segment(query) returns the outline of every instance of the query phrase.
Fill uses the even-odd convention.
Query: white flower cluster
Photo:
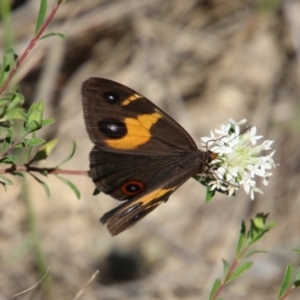
[[[251,127],[241,132],[241,126],[246,123],[246,119],[239,122],[229,119],[228,125],[222,125],[220,130],[215,130],[215,132],[211,132],[211,136],[202,138],[204,148],[216,154],[216,158],[209,165],[210,167],[206,174],[206,185],[208,185],[211,191],[219,191],[227,194],[231,196],[243,185],[246,193],[249,193],[252,200],[254,199],[254,193],[256,192],[263,193],[256,185],[255,180],[257,176],[262,178],[264,185],[268,184],[269,178],[272,174],[271,169],[276,167],[272,157],[275,151],[263,157],[260,152],[267,150],[271,150],[272,141],[266,140],[259,144],[256,142],[263,137],[256,135],[256,127]]]

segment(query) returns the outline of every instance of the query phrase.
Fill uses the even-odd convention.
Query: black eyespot
[[[127,133],[127,128],[125,124],[124,123],[117,120],[106,120],[98,122],[98,127],[99,131],[107,137],[109,138],[116,139],[123,138]]]
[[[118,95],[112,92],[104,92],[103,95],[104,100],[108,103],[112,104],[117,103],[120,99]]]
[[[126,183],[121,187],[122,192],[127,195],[131,195],[129,196],[135,195],[139,193],[144,190],[145,186],[142,182],[138,181],[130,181]]]

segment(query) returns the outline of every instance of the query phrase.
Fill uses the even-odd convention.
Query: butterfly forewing
[[[186,131],[175,121],[150,101],[143,96],[125,86],[106,79],[95,78],[91,78],[82,83],[82,93],[84,117],[88,133],[93,143],[103,150],[117,152],[135,153],[138,151],[144,154],[162,154],[167,155],[176,151],[192,151],[197,149],[195,143]],[[119,136],[114,136],[114,133],[119,133]],[[110,129],[115,130],[110,132]]]

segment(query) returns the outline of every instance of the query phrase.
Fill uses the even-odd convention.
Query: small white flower
[[[262,157],[261,152],[271,150],[272,141],[266,140],[259,144],[258,141],[263,137],[256,135],[257,130],[254,126],[245,130],[241,128],[246,122],[246,118],[238,122],[230,119],[228,125],[222,125],[220,129],[211,132],[211,136],[202,138],[203,150],[208,150],[218,155],[217,158],[208,164],[210,168],[206,171],[205,176],[201,176],[200,182],[208,186],[211,191],[217,191],[228,194],[230,196],[234,194],[243,185],[246,193],[250,194],[251,199],[254,199],[254,193],[263,193],[257,186],[257,177],[261,177],[264,185],[268,185],[269,177],[273,174],[269,171],[276,167],[273,158],[275,151]]]

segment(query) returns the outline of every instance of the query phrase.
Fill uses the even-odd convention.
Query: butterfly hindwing
[[[158,155],[145,156],[141,154],[130,155],[122,153],[107,152],[100,149],[95,146],[90,154],[90,173],[96,186],[101,190],[117,199],[122,200],[130,199],[141,193],[152,191],[158,188],[166,186],[171,180],[176,181],[180,177],[180,182],[187,179],[197,172],[197,166],[195,163],[198,159],[197,151],[192,155],[183,155],[175,154],[163,157]]]
[[[116,235],[123,231],[132,226],[143,218],[157,207],[162,203],[167,201],[169,197],[174,191],[178,187],[172,187],[170,188],[160,188],[142,196],[135,199],[130,200],[103,215],[100,220],[102,224],[106,224],[109,230],[112,235]]]

